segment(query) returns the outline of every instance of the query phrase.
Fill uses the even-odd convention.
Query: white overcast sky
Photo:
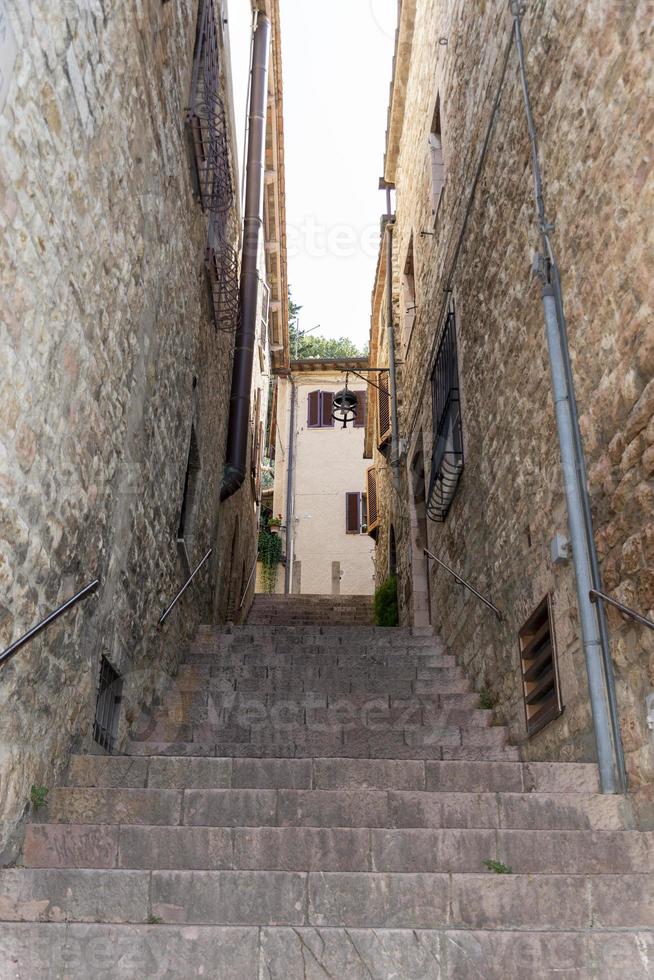
[[[302,306],[300,328],[307,331],[320,323],[319,333],[330,337],[349,336],[360,348],[369,340],[370,300],[379,242],[379,219],[385,208],[384,192],[377,189],[382,170],[388,100],[397,13],[397,0],[331,0],[327,5],[313,0],[280,0],[281,8],[289,280],[294,300]],[[251,0],[229,0],[229,25],[238,133],[244,132],[250,47]]]

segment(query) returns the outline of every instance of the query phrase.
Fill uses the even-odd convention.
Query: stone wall
[[[443,572],[430,569],[432,619],[465,665],[477,688],[487,687],[527,759],[593,759],[594,744],[572,569],[550,564],[549,539],[567,528],[539,286],[531,274],[532,255],[538,244],[525,117],[512,50],[497,120],[453,280],[456,309],[466,468],[445,524],[429,524],[429,547],[496,602],[507,614],[503,624]],[[651,617],[654,606],[654,336],[651,283],[654,127],[647,96],[653,92],[651,4],[646,1],[570,4],[557,0],[527,2],[523,30],[544,174],[547,211],[556,223],[553,238],[561,269],[594,516],[606,589]],[[403,507],[395,515],[403,618],[411,617],[411,569],[408,464],[422,448],[428,480],[432,440],[429,381],[446,284],[498,82],[510,26],[505,2],[404,2],[404,18],[415,21],[409,62],[398,62],[398,80],[406,98],[397,155],[388,155],[386,176],[397,184],[394,271],[401,432],[407,452],[403,469]],[[625,748],[632,789],[652,782],[654,755],[645,720],[645,696],[654,686],[654,645],[651,634],[609,613]],[[546,593],[552,593],[564,715],[526,741],[516,632]],[[444,192],[435,221],[432,212],[429,134],[439,96],[445,170]],[[403,341],[400,281],[413,235],[417,316],[407,348]],[[387,468],[381,465],[381,499],[392,499]],[[386,548],[388,516],[384,517],[377,548]],[[406,50],[406,23],[400,38]]]
[[[8,11],[18,50],[6,104],[0,116],[0,410],[0,646],[9,643],[87,581],[100,578],[99,590],[21,651],[0,673],[0,851],[23,812],[33,784],[52,785],[71,745],[90,741],[101,654],[124,676],[119,744],[142,705],[164,686],[197,622],[210,618],[219,557],[217,551],[162,630],[157,630],[158,616],[199,558],[215,541],[228,405],[232,333],[215,330],[210,314],[204,265],[207,219],[195,197],[184,123],[189,94],[198,7],[196,2],[69,0],[65,5],[8,0]],[[196,434],[199,462],[185,538],[188,555],[180,554],[177,539],[192,425]],[[230,237],[236,246],[236,215],[232,212]]]

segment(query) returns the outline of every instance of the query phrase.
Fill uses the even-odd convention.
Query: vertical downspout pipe
[[[618,714],[614,675],[603,606],[591,603],[590,588],[599,589],[601,581],[587,483],[586,467],[579,423],[559,274],[549,236],[552,227],[546,218],[536,130],[529,93],[521,28],[523,0],[508,0],[514,22],[514,38],[519,61],[520,77],[531,146],[535,200],[544,252],[541,274],[544,283],[543,302],[562,464],[583,644],[585,654],[602,792],[609,793],[626,792],[626,774]]]
[[[394,326],[393,295],[393,233],[394,221],[391,210],[391,188],[387,185],[386,190],[387,213],[386,228],[386,293],[387,313],[386,317],[389,358],[389,391],[391,406],[391,471],[394,487],[399,491],[399,464],[400,460],[399,443],[399,430],[397,406],[396,372],[395,353]]]
[[[559,440],[562,467],[582,636],[585,656],[602,792],[615,794],[616,790],[613,762],[613,750],[601,655],[601,640],[595,609],[590,597],[592,582],[586,542],[583,509],[576,468],[572,416],[560,336],[555,293],[551,285],[546,282],[542,294],[553,389],[553,396]]]
[[[287,475],[286,510],[285,522],[286,526],[286,555],[285,578],[285,594],[290,594],[292,590],[292,577],[294,542],[293,527],[294,515],[293,496],[294,474],[294,455],[296,404],[296,397],[295,384],[290,377],[290,416],[287,454],[288,452]]]
[[[260,12],[255,32],[252,53],[243,244],[239,304],[239,319],[235,342],[225,466],[220,496],[221,502],[233,495],[243,484],[246,473],[251,389],[256,332],[259,284],[258,275],[258,257],[263,218],[263,206],[266,116],[270,41],[270,21]]]

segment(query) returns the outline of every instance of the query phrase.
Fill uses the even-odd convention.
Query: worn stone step
[[[30,824],[26,831],[22,863],[29,868],[99,868],[202,870],[368,871],[402,873],[443,872],[456,873],[489,871],[484,861],[497,860],[515,873],[526,874],[590,874],[654,874],[654,834],[629,831],[552,831],[473,829],[383,829],[327,827],[257,827],[157,826],[65,824]]]
[[[50,791],[48,804],[41,819],[51,823],[228,826],[311,826],[334,827],[363,826],[383,828],[466,828],[620,830],[633,826],[630,811],[625,799],[616,796],[531,793],[455,793],[396,790],[212,789],[191,789],[183,790],[132,788],[59,787]]]
[[[520,762],[520,753],[518,747],[507,745],[501,746],[487,745],[483,746],[439,745],[416,746],[407,744],[393,734],[380,733],[370,738],[364,745],[345,745],[340,735],[333,737],[322,735],[316,739],[306,738],[298,743],[289,742],[229,741],[212,742],[194,741],[181,742],[142,740],[132,740],[126,744],[127,755],[142,757],[170,756],[203,757],[221,756],[235,758],[290,759],[297,758],[311,759],[321,757],[332,758],[400,760],[427,760],[503,762]]]
[[[12,963],[13,974],[22,980],[89,980],[89,950],[101,957],[100,964],[109,966],[111,980],[134,980],[136,964],[147,964],[148,980],[186,980],[200,976],[228,980],[406,980],[523,980],[527,964],[529,980],[550,980],[554,977],[592,980],[649,980],[654,974],[654,935],[650,932],[598,930],[586,932],[548,931],[368,929],[193,926],[178,925],[114,926],[99,924],[6,923],[0,933],[0,962]]]
[[[127,757],[78,755],[72,757],[66,778],[69,786],[109,786],[167,788],[217,788],[392,789],[456,792],[529,792],[579,794],[599,794],[598,770],[594,764],[522,763],[508,762],[450,762],[413,760],[329,758],[301,759],[262,759],[170,757]]]
[[[654,880],[651,875],[584,875],[404,874],[340,872],[73,870],[16,868],[0,871],[0,920],[9,921],[129,922],[146,924],[152,916],[164,924],[275,925],[356,928],[381,928],[532,929],[535,914],[541,929],[565,929],[573,931],[606,928],[654,929]]]

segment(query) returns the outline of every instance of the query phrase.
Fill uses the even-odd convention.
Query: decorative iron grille
[[[431,380],[432,394],[433,446],[427,513],[431,521],[444,522],[457,488],[464,464],[458,369],[455,310],[452,302],[448,312]]]
[[[93,731],[93,738],[99,745],[110,753],[114,751],[117,734],[123,682],[120,676],[104,655],[101,660],[99,682]]]
[[[231,206],[233,190],[227,134],[226,111],[221,91],[216,9],[213,0],[202,0],[193,68],[190,104],[187,114],[187,120],[192,133],[202,207],[209,212],[224,212]]]
[[[215,329],[231,333],[236,329],[238,317],[239,295],[238,254],[226,240],[220,216],[214,213],[210,216],[206,257],[206,265],[209,282]]]

